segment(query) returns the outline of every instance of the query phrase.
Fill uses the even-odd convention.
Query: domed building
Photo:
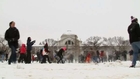
[[[61,39],[57,42],[57,46],[60,47],[64,47],[64,45],[67,49],[67,53],[72,54],[73,55],[75,60],[78,60],[78,57],[81,51],[80,46],[81,48],[82,43],[83,42],[79,40],[77,35],[76,34],[66,33],[64,34],[62,34]]]

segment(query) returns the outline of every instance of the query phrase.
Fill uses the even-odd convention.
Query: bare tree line
[[[123,37],[119,36],[110,37],[108,38],[106,37],[92,36],[88,38],[87,39],[86,41],[81,44],[83,45],[82,48],[84,50],[89,48],[93,48],[94,50],[98,50],[102,47],[107,48],[113,50],[123,51],[124,50],[128,50],[130,46],[129,41],[124,39]],[[57,42],[57,41],[53,39],[49,38],[47,39],[43,40],[45,41],[40,42],[40,45],[43,45],[47,42],[49,46],[50,48],[51,46],[50,50],[53,51],[55,48],[56,50]],[[8,50],[8,46],[7,42],[4,38],[0,37],[0,51],[7,50]]]

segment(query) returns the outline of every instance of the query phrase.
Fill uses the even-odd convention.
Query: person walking
[[[12,20],[9,24],[10,28],[9,26],[9,30],[8,28],[5,33],[5,38],[8,42],[8,44],[11,49],[11,54],[9,59],[8,62],[9,66],[11,63],[12,62],[16,62],[15,58],[16,60],[16,50],[18,47],[18,41],[20,37],[19,31],[15,26],[15,22],[13,21]]]
[[[27,51],[26,62],[24,63],[29,64],[31,63],[31,55],[32,45],[37,41],[33,40],[35,41],[31,41],[31,37],[28,37],[27,40]]]
[[[132,47],[133,51],[133,56],[132,63],[130,67],[135,67],[136,66],[136,62],[137,60],[140,47],[140,26],[138,22],[138,19],[132,16],[131,17],[131,24],[129,25],[127,30],[129,35],[129,41]]]

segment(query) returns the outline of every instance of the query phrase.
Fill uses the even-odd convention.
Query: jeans
[[[46,58],[47,58],[49,63],[51,63],[50,59],[48,55],[43,55],[43,59],[41,63],[46,63]]]
[[[93,62],[94,62],[98,63],[97,58],[97,56],[93,56]]]
[[[3,62],[4,61],[4,57],[5,57],[3,53],[0,57],[1,57],[0,61]]]
[[[11,53],[8,64],[11,64],[11,62],[16,62],[16,48],[14,46],[10,46],[11,50]]]
[[[132,65],[135,66],[136,64],[136,62],[137,60],[140,47],[140,41],[138,42],[133,42],[131,45],[133,50],[133,54]]]

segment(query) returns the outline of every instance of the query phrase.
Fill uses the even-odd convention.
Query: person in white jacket
[[[50,60],[49,56],[48,56],[50,52],[48,49],[48,44],[46,43],[42,51],[42,54],[43,58],[41,63],[46,63],[46,58],[47,58],[49,63],[52,63]]]

